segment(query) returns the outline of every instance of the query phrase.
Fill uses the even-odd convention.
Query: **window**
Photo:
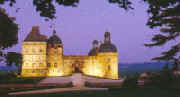
[[[55,47],[54,46],[53,42],[51,45],[51,48]]]
[[[40,63],[39,66],[40,67],[44,64],[42,63]]]
[[[54,49],[57,49],[57,44],[55,44],[54,47]]]
[[[108,70],[111,70],[111,68],[109,64],[108,66]]]
[[[26,49],[23,51],[26,53],[28,53],[28,50]]]
[[[32,67],[34,68],[36,64],[34,63],[32,63]]]
[[[47,63],[47,67],[50,67],[50,63]]]
[[[62,46],[60,45],[59,43],[58,48]]]
[[[111,58],[109,58],[108,57],[107,62],[111,62]]]
[[[32,73],[35,73],[35,70],[32,70]]]
[[[57,67],[57,63],[54,63],[54,67],[56,68]]]
[[[33,47],[32,52],[35,53],[35,49]]]
[[[39,49],[39,52],[42,52],[42,49]]]

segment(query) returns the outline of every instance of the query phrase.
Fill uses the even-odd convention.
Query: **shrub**
[[[150,83],[147,85],[154,86],[163,88],[166,87],[167,88],[171,86],[173,82],[174,78],[174,74],[173,76],[172,72],[168,71],[164,71],[166,72],[162,72],[159,74],[152,75],[149,79],[150,81],[151,79],[151,83]]]
[[[123,81],[122,87],[137,87],[137,84],[138,76],[135,76],[131,77],[127,77],[124,82]]]

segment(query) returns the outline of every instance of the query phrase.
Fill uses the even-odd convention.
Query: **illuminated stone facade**
[[[103,78],[118,79],[118,55],[116,47],[111,42],[110,33],[106,32],[104,38],[105,36],[104,42],[99,45],[97,40],[93,41],[93,47],[90,51],[87,56],[81,56],[83,55],[75,56],[69,56],[63,55],[63,45],[61,39],[57,36],[55,30],[50,38],[48,38],[45,36],[40,34],[38,26],[34,26],[29,34],[23,42],[22,45],[22,50],[23,60],[21,76],[24,77],[36,77],[57,76],[68,76],[75,72],[80,72],[85,75],[98,77]]]

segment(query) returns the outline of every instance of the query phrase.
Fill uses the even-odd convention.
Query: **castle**
[[[67,56],[63,54],[63,44],[61,39],[56,35],[55,29],[52,36],[48,38],[44,35],[40,34],[39,30],[39,26],[33,26],[31,31],[27,36],[23,42],[22,45],[22,57],[23,55],[22,63],[22,67],[21,76],[24,77],[37,77],[58,76],[68,76],[75,72],[79,72],[85,75],[90,76],[113,79],[118,79],[118,55],[116,47],[111,42],[110,32],[105,32],[104,39],[104,43],[98,44],[98,41],[96,40],[93,41],[93,46],[91,50],[89,52],[87,56],[78,55],[74,56]]]

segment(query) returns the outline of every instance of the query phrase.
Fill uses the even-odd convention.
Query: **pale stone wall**
[[[99,62],[99,64],[102,64],[100,65],[102,69],[101,71],[101,75],[106,78],[118,79],[118,53],[110,52],[106,52],[102,53],[98,53],[98,57],[97,55]]]
[[[88,65],[89,57],[90,56],[63,56],[64,66],[65,74],[67,75],[71,75],[74,71],[73,64],[76,64],[74,63],[79,62],[81,66],[80,67],[80,71],[82,71],[83,72],[85,67],[84,66]]]
[[[92,76],[103,77],[101,74],[101,70],[102,72],[101,68],[102,69],[100,65],[98,59],[97,61],[97,56],[89,56],[87,63],[85,64],[83,69],[83,73],[86,75]]]
[[[30,77],[45,76],[46,72],[46,49],[47,45],[46,47],[46,42],[23,42],[22,45],[22,56],[23,54],[22,59],[23,57],[22,62],[22,69],[21,76],[26,77]]]
[[[71,75],[74,71],[74,69],[73,64],[78,61],[81,65],[80,69],[84,75],[94,76],[99,77],[105,78],[118,79],[118,53],[116,52],[108,52],[98,53],[98,55],[96,56],[63,56],[63,48],[61,47],[53,48],[46,44],[46,42],[23,42],[22,48],[23,62],[22,67],[22,71],[21,75],[24,77],[31,77],[50,76],[66,76]],[[46,50],[47,48],[47,52]]]

